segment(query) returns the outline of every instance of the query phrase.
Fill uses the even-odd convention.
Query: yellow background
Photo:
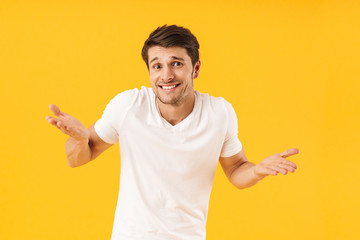
[[[239,191],[229,183],[220,167],[218,167],[210,202],[207,229],[207,240],[264,239],[340,239],[360,239],[359,228],[359,124],[360,120],[359,107],[360,5],[358,1],[279,1],[186,1],[8,1],[0,0],[0,90],[1,121],[0,214],[0,239],[41,240],[56,239],[110,239],[119,183],[120,164],[118,146],[114,146],[94,161],[84,166],[73,169],[67,166],[64,148],[66,137],[44,119],[50,112],[48,104],[55,103],[64,111],[76,117],[88,126],[99,118],[109,100],[119,92],[149,84],[146,67],[140,56],[141,47],[150,32],[162,24],[177,24],[190,28],[200,42],[201,73],[195,84],[196,89],[214,96],[222,96],[233,104],[239,120],[239,136],[249,160],[257,163],[266,157],[293,147],[300,148],[301,154],[288,158],[299,165],[297,173],[285,176],[269,177],[254,187]]]

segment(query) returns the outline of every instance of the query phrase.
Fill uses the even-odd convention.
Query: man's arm
[[[299,149],[293,148],[281,153],[276,154],[266,158],[258,164],[250,163],[245,156],[243,148],[238,154],[233,156],[225,158],[220,158],[220,162],[225,173],[231,183],[240,189],[249,187],[256,184],[265,177],[269,175],[275,176],[279,173],[285,175],[289,172],[294,172],[297,168],[296,164],[286,159],[288,157],[295,154],[299,154]]]
[[[68,135],[69,139],[66,141],[65,146],[67,157],[68,163],[70,167],[75,167],[83,165],[94,159],[107,149],[112,145],[105,142],[97,135],[94,128],[94,124],[87,129],[80,121],[66,113],[60,111],[60,109],[55,105],[51,104],[50,107],[51,110],[57,118],[47,116],[46,119],[49,123],[56,127],[64,133]]]

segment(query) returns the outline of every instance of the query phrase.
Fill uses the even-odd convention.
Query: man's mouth
[[[175,84],[173,85],[169,85],[163,86],[165,85],[160,85],[161,88],[165,90],[169,90],[175,88],[181,84]]]

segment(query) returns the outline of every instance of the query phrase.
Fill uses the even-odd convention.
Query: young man
[[[194,35],[186,28],[165,25],[152,32],[143,47],[142,55],[148,69],[152,88],[144,87],[123,92],[114,97],[107,106],[101,118],[87,129],[76,119],[60,110],[54,104],[49,107],[58,118],[47,117],[48,122],[55,126],[70,137],[66,143],[66,150],[68,162],[71,167],[81,166],[94,159],[109,147],[118,142],[120,146],[121,164],[120,187],[111,240],[195,239],[204,240],[206,236],[205,228],[210,194],[218,160],[231,183],[240,188],[250,187],[268,175],[286,174],[295,171],[297,166],[285,158],[299,152],[296,148],[270,156],[256,165],[248,161],[237,135],[237,117],[231,105],[222,98],[216,98],[193,90],[193,81],[199,74],[201,63],[199,59],[199,44]]]

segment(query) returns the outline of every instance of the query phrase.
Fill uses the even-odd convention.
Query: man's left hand
[[[300,153],[299,149],[295,148],[291,148],[293,149],[289,149],[282,153],[275,154],[266,158],[254,167],[254,173],[259,179],[259,180],[269,175],[277,176],[280,173],[284,175],[285,175],[289,172],[290,172],[294,173],[298,166],[294,163],[286,159],[288,157]]]

